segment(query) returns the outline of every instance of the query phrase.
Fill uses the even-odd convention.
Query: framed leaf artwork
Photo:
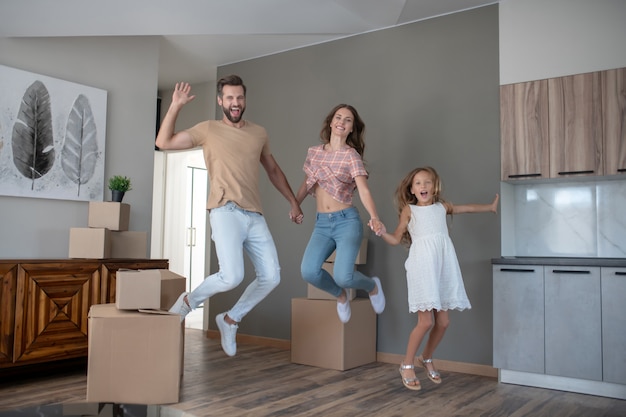
[[[105,187],[104,168],[106,125],[107,91],[96,88],[0,65],[0,155],[0,195],[86,201],[102,201]]]

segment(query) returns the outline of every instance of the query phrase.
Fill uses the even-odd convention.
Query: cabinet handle
[[[618,170],[617,168],[617,172],[626,172],[626,168],[619,168]]]
[[[574,274],[588,274],[592,273],[588,270],[561,270],[556,269],[552,270],[553,273],[557,273]]]
[[[626,272],[618,271],[617,272],[616,270],[615,275],[622,276],[626,276]]]
[[[585,170],[583,171],[568,171],[558,172],[558,175],[567,175],[584,174],[592,174],[595,172],[592,170]]]
[[[534,173],[532,174],[518,174],[508,175],[508,178],[516,178],[533,177],[541,177],[541,174],[539,173]]]
[[[503,272],[517,272],[530,273],[535,272],[535,269],[523,269],[505,268],[500,268],[500,271]]]

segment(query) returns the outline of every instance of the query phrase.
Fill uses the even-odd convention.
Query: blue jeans
[[[261,214],[244,210],[231,202],[223,206],[210,210],[211,237],[215,244],[216,251],[219,264],[219,271],[209,276],[193,291],[189,294],[188,299],[191,307],[195,308],[213,295],[230,290],[238,286],[244,280],[244,263],[243,250],[247,253],[255,268],[256,277],[248,286],[235,305],[227,313],[230,318],[238,322],[254,307],[268,295],[280,283],[280,267],[275,245],[265,219]]]
[[[363,232],[363,225],[358,210],[352,207],[340,211],[329,213],[317,213],[315,226],[308,244],[305,250],[301,266],[301,273],[304,280],[316,287],[336,297],[341,295],[343,288],[363,289],[370,293],[375,287],[375,281],[355,269],[355,263],[361,243]],[[328,272],[322,268],[323,263],[336,249],[336,255],[333,267],[334,279]]]

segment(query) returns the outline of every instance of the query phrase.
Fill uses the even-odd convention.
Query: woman
[[[363,162],[364,143],[363,138],[365,125],[354,107],[346,104],[338,104],[325,118],[320,135],[322,144],[309,147],[304,165],[305,178],[296,196],[299,205],[309,193],[316,198],[316,223],[302,260],[301,271],[304,280],[337,298],[337,308],[339,319],[344,323],[349,321],[351,313],[349,300],[345,288],[361,289],[368,292],[374,310],[378,315],[384,310],[385,300],[380,281],[377,277],[370,278],[355,270],[354,266],[362,240],[363,226],[358,210],[351,204],[354,191],[358,189],[360,199],[370,216],[368,224],[373,231],[380,233],[384,228],[378,217],[373,199],[367,183],[368,175]],[[335,277],[321,267],[330,255],[336,250],[333,272]]]

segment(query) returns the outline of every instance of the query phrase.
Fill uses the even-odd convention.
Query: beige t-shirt
[[[261,126],[246,120],[242,128],[231,127],[220,120],[210,120],[199,123],[186,131],[192,136],[194,145],[202,147],[210,182],[210,191],[207,204],[207,210],[225,205],[230,200],[245,210],[262,213],[262,208],[259,187],[259,167],[261,154],[266,155],[271,153],[269,147],[269,140],[266,130]]]

